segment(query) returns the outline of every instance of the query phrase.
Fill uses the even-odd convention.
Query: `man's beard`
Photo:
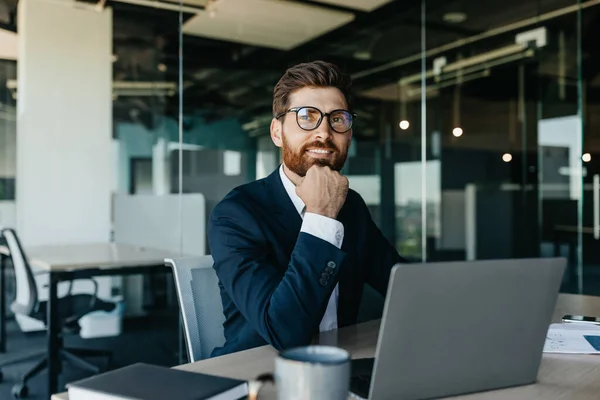
[[[327,166],[336,171],[340,171],[345,163],[347,155],[347,150],[343,153],[331,142],[322,143],[322,142],[316,141],[303,145],[298,152],[294,152],[289,145],[284,134],[282,134],[283,143],[282,148],[283,161],[286,167],[299,176],[304,177],[309,169],[314,165]],[[305,151],[309,148],[317,148],[331,150],[333,151],[333,159],[321,159],[312,157]]]

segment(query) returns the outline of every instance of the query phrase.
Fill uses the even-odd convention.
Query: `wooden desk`
[[[183,255],[167,251],[115,243],[93,243],[87,244],[48,246],[29,247],[24,249],[33,271],[47,272],[49,276],[47,316],[48,393],[56,393],[58,389],[58,376],[61,366],[58,352],[60,343],[59,339],[60,329],[57,308],[57,286],[60,281],[64,281],[110,275],[124,275],[154,273],[170,273],[171,269],[165,267],[164,258],[177,258]],[[0,246],[0,254],[7,255],[11,253],[5,246]],[[4,307],[0,311],[0,324],[4,327]],[[0,279],[4,280],[3,275]]]
[[[554,399],[587,400],[598,399],[600,391],[600,357],[591,355],[578,355],[544,354],[538,376],[538,384],[454,397],[452,399],[477,400],[534,399]],[[276,354],[275,350],[268,345],[250,350],[179,366],[175,368],[189,371],[213,374],[247,380],[254,379],[259,373],[272,371]],[[320,334],[317,343],[335,344],[350,351],[353,358],[373,357],[379,328],[379,320]],[[566,314],[600,315],[600,297],[561,294],[553,318],[553,322],[559,322],[562,316]],[[272,387],[267,386],[261,392],[261,400],[271,400],[276,398]],[[68,400],[68,393],[63,393],[52,396],[52,400]]]

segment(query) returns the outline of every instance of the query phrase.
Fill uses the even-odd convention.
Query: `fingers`
[[[338,171],[333,169],[329,166],[325,165],[314,164],[308,169],[305,177],[301,178],[303,181],[307,177],[314,174],[334,176],[339,179],[339,178],[343,178],[347,183],[347,178]]]
[[[314,171],[322,171],[327,167],[322,166],[318,164],[313,164],[307,171],[307,175],[310,170]]]

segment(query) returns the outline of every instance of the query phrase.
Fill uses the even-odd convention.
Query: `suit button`
[[[325,269],[325,273],[330,274],[328,275],[332,275],[334,273],[334,269],[330,267],[326,267]]]
[[[324,272],[323,274],[322,272],[321,279],[326,280],[327,280],[331,277],[330,276],[328,273]]]
[[[336,263],[334,261],[330,261],[327,263],[327,267],[329,267],[333,269],[337,268],[336,267]]]
[[[321,285],[322,286],[327,286],[328,282],[328,280],[323,278],[322,277],[319,281],[319,282]]]

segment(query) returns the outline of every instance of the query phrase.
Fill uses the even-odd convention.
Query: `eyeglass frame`
[[[324,117],[327,117],[328,125],[334,132],[338,133],[343,134],[351,130],[354,124],[354,120],[357,116],[356,114],[346,109],[337,109],[333,110],[328,113],[322,112],[319,108],[312,106],[300,106],[298,107],[293,107],[277,115],[274,119],[278,119],[280,118],[288,113],[292,112],[296,113],[296,121],[298,126],[302,129],[306,131],[312,131],[316,129],[320,126],[323,121]],[[321,114],[320,118],[318,122],[313,129],[309,129],[303,128],[300,124],[298,120],[298,111],[304,108],[309,108],[317,110]],[[331,122],[329,116],[334,113],[339,111],[343,111],[349,113],[352,118],[351,125],[346,131],[340,132],[336,130],[332,127]]]

